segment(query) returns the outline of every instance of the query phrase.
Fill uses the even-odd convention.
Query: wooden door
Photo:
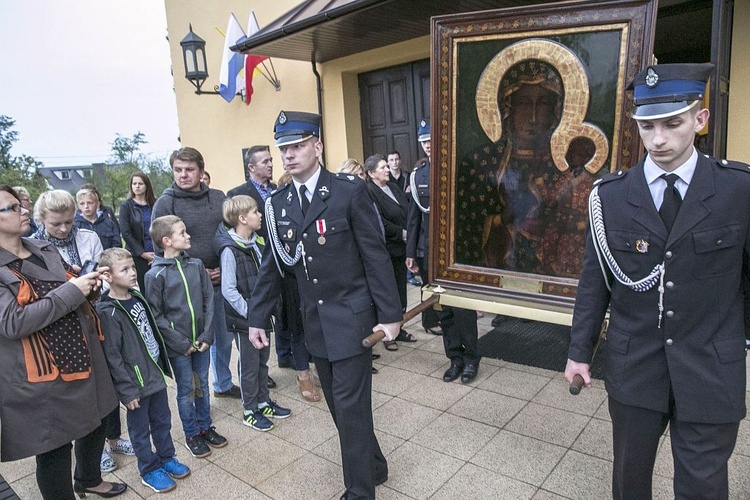
[[[429,118],[430,107],[429,80],[429,59],[378,70],[359,75],[359,81],[364,153],[365,158],[376,153],[386,156],[391,151],[398,151],[402,158],[402,166],[409,171],[414,164],[423,154],[417,140],[417,127],[422,118]]]

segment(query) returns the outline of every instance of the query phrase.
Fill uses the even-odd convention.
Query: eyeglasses
[[[16,203],[0,208],[0,212],[6,212],[11,211],[20,213],[24,208],[21,204],[17,203]]]

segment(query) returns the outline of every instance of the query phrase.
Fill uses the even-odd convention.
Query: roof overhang
[[[234,51],[257,55],[297,60],[323,62],[412,39],[430,34],[432,16],[544,3],[544,0],[306,0],[247,39],[230,48]]]

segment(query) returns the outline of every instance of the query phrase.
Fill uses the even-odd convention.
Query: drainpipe
[[[317,88],[317,94],[318,114],[322,116],[322,87],[321,76],[317,69],[315,57],[315,53],[313,52],[311,61],[313,74],[314,74],[316,78]],[[321,121],[320,138],[321,142],[325,145],[324,138],[324,134],[322,122]],[[322,162],[325,167],[327,164],[325,147],[322,154]]]

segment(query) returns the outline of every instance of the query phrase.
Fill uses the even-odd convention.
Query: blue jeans
[[[139,473],[143,476],[159,468],[175,456],[175,448],[170,434],[171,424],[171,414],[168,404],[167,388],[139,400],[140,407],[133,410],[127,410],[127,423],[129,436],[137,458]],[[157,452],[155,454],[152,448],[151,439]]]
[[[169,359],[174,373],[174,377],[177,387],[177,395],[178,411],[186,438],[197,435],[202,430],[206,430],[211,426],[209,389],[208,384],[208,374],[210,359],[209,351],[193,353],[189,356],[180,356]],[[194,389],[194,373],[197,379],[198,387]]]
[[[231,389],[233,385],[232,380],[232,375],[229,367],[231,359],[233,335],[227,331],[225,310],[224,307],[224,299],[222,295],[220,286],[214,286],[214,299],[213,303],[214,311],[212,326],[215,336],[215,340],[210,349],[211,366],[213,373],[213,387],[216,392],[225,392]]]

